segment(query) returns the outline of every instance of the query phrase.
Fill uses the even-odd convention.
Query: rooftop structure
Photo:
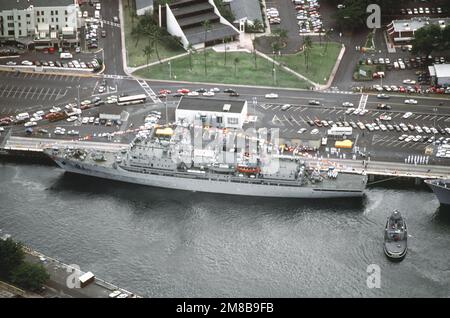
[[[195,48],[202,48],[209,45],[213,45],[217,43],[222,43],[225,38],[234,38],[238,36],[239,32],[231,23],[221,16],[213,1],[214,0],[179,0],[160,8],[161,12],[161,18],[160,25],[167,28],[169,33],[180,38],[183,45],[186,49],[190,44]],[[204,22],[209,20],[209,27],[205,31]]]
[[[439,85],[446,86],[450,85],[450,64],[432,64],[434,65],[428,67],[429,72],[432,79],[433,83]]]
[[[256,20],[263,21],[259,0],[231,0],[229,3],[232,12],[235,18],[235,24],[242,20],[244,20],[251,24]]]
[[[394,43],[406,43],[411,41],[414,39],[414,35],[417,30],[425,26],[433,24],[439,25],[442,28],[450,24],[450,18],[437,18],[419,17],[406,20],[394,20],[389,24],[387,26],[387,31],[389,36]]]
[[[178,122],[184,121],[192,125],[196,119],[207,125],[217,127],[223,127],[242,128],[242,127],[247,115],[247,101],[243,100],[217,99],[197,97],[182,97],[177,106],[175,114]]]
[[[154,0],[135,0],[136,9],[136,13],[139,17],[140,16],[144,15],[149,12],[153,12]]]

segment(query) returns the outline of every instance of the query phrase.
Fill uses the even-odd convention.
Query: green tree
[[[142,34],[142,30],[138,27],[133,27],[131,31],[131,36],[136,39],[135,47],[137,47],[141,36]]]
[[[330,29],[326,29],[324,32],[324,36],[325,44],[324,53],[328,52],[327,51],[328,46],[330,38],[331,32],[331,30]]]
[[[345,0],[345,8],[336,11],[334,18],[337,23],[339,28],[344,29],[351,30],[355,30],[359,28],[366,28],[366,20],[367,14],[366,9],[369,1],[361,0]]]
[[[133,29],[134,27],[134,23],[135,19],[138,19],[138,16],[136,12],[133,8],[130,7],[130,11],[131,23]]]
[[[12,240],[10,238],[6,240],[0,240],[0,278],[8,281],[10,277],[13,270],[19,266],[24,260],[25,255],[22,249],[21,243],[17,243]]]
[[[264,26],[260,19],[255,19],[253,22],[253,28],[255,32],[263,32],[264,30]]]
[[[190,42],[187,47],[187,50],[189,54],[190,72],[191,70],[192,72],[192,54],[195,49],[194,48],[192,44]]]
[[[309,65],[309,58],[310,50],[312,47],[312,40],[310,36],[306,36],[304,39],[303,50],[304,48],[305,61],[306,67],[306,71],[308,71]]]
[[[412,43],[413,46],[412,51],[415,53],[421,52],[420,53],[430,54],[433,50],[437,49],[442,48],[444,40],[443,39],[443,33],[438,25],[432,24],[421,28],[416,31]]]
[[[256,39],[253,39],[252,41],[253,45],[253,49],[254,61],[255,71],[257,68],[257,61],[256,46]]]
[[[237,69],[237,65],[240,61],[238,57],[235,57],[234,60],[234,74],[236,78]]]
[[[161,28],[155,25],[149,25],[144,31],[149,38],[152,47],[153,47],[156,54],[159,62],[161,62],[161,58],[160,57],[158,47],[159,49],[159,44],[162,38],[162,33]]]
[[[224,47],[224,64],[226,67],[227,59],[227,49],[228,37],[226,37],[223,39]]]
[[[206,50],[207,36],[207,32],[210,30],[211,26],[210,22],[209,20],[205,20],[203,23],[204,33],[204,64],[205,76],[207,76],[207,54]]]
[[[36,264],[24,262],[15,269],[13,271],[11,277],[11,282],[23,288],[30,290],[38,290],[47,282],[50,277],[45,268],[40,264]]]
[[[442,31],[442,45],[444,49],[450,49],[450,25],[447,25]]]
[[[154,48],[151,46],[147,45],[144,49],[144,53],[146,57],[147,62],[147,66],[149,63],[149,58],[154,52]]]
[[[275,42],[277,42],[279,49],[277,50],[280,50],[283,46],[284,42],[288,39],[288,31],[285,29],[280,28],[273,31],[272,34],[274,35],[275,39],[274,43]]]

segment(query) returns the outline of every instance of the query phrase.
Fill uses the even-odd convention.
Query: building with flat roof
[[[247,101],[234,99],[220,99],[204,97],[191,97],[183,96],[178,103],[175,113],[176,122],[192,124],[196,121],[200,121],[205,125],[220,128],[242,128],[242,127],[247,116]]]
[[[406,20],[394,20],[389,24],[387,26],[387,32],[389,37],[393,43],[400,44],[405,44],[410,42],[414,39],[414,35],[417,30],[427,25],[434,24],[438,25],[443,28],[450,24],[450,18],[437,18],[421,17],[417,17]]]
[[[253,25],[253,21],[258,20],[263,24],[263,19],[259,0],[232,0],[228,2],[230,6],[232,12],[235,18],[234,23],[239,25],[240,22],[246,22]]]
[[[432,81],[433,84],[437,85],[446,86],[450,86],[450,64],[434,64],[428,67],[428,68]]]
[[[223,43],[224,39],[237,39],[239,35],[239,30],[234,27],[229,21],[222,17],[213,0],[177,0],[163,6],[159,6],[159,16],[160,18],[159,25],[167,29],[170,34],[179,38],[186,50],[190,44],[196,49],[200,49],[212,45]],[[203,25],[204,21],[209,21],[209,27],[206,33]]]
[[[41,48],[56,47],[74,47],[79,45],[78,26],[78,18],[79,6],[75,0],[0,0],[0,40],[7,41],[15,41],[27,46],[32,46],[37,49]]]
[[[99,117],[100,119],[113,120],[115,121],[124,119],[126,115],[126,112],[120,107],[116,105],[106,104],[99,107]]]
[[[135,0],[135,3],[136,13],[138,16],[142,16],[148,13],[153,13],[154,0]]]

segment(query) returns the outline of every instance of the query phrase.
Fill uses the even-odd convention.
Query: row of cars
[[[273,8],[268,8],[266,11],[266,15],[269,22],[269,24],[279,24],[281,23],[281,19],[277,8],[271,7]]]
[[[408,83],[407,82],[411,83],[411,85],[405,85],[406,86],[398,85],[400,86],[394,85],[382,85],[376,84],[372,86],[372,89],[379,92],[383,92],[384,91],[389,92],[410,93],[416,93],[421,91],[421,87],[416,85],[415,81],[411,80],[405,80],[404,83]],[[410,86],[414,84],[416,86]]]
[[[316,33],[322,32],[323,23],[319,11],[320,6],[318,0],[293,0],[294,6],[297,13],[295,18],[298,20],[299,32],[300,35],[313,32]]]
[[[447,143],[445,143],[439,147],[438,148],[436,155],[436,157],[441,158],[450,158],[450,145],[447,144],[450,143],[450,141],[447,141]]]
[[[411,15],[430,14],[442,14],[443,12],[442,8],[440,7],[430,7],[432,8],[426,7],[421,7],[417,8],[401,8],[400,10],[401,14],[406,15]]]
[[[317,119],[306,121],[311,126],[316,126],[318,128],[325,127],[351,127],[354,129],[366,130],[370,132],[377,131],[393,131],[406,133],[407,132],[411,133],[413,131],[420,135],[415,135],[410,138],[410,135],[406,134],[401,135],[398,140],[407,142],[412,141],[421,141],[438,145],[441,144],[448,144],[450,137],[443,137],[447,134],[450,135],[450,127],[442,128],[428,127],[410,124],[406,124],[402,122],[398,124],[393,124],[389,123],[390,117],[382,114],[379,118],[376,118],[374,122],[368,123],[364,123],[361,121],[339,121],[337,122]],[[298,131],[298,133],[302,133],[307,130],[303,128]],[[310,134],[316,134],[315,129]],[[438,136],[439,134],[443,136]]]
[[[74,103],[70,103],[64,106],[53,106],[47,111],[39,110],[31,114],[27,112],[21,113],[15,116],[11,116],[0,118],[0,126],[24,124],[24,127],[29,128],[36,127],[39,121],[46,120],[53,122],[66,119],[69,122],[73,122],[77,120],[81,114],[81,111],[84,110],[107,103],[110,104],[117,103],[117,96],[111,95],[105,101],[97,96],[90,100],[84,100],[80,102],[80,107]]]
[[[387,57],[369,57],[364,59],[360,61],[361,64],[372,65],[386,65],[388,69],[402,69],[400,70],[415,68],[423,67],[432,64],[442,64],[446,63],[446,58],[443,56],[437,56],[433,57],[431,54],[427,56],[418,56],[407,58],[398,58],[391,61],[391,59]]]
[[[450,137],[446,137],[440,136],[442,137],[431,136],[431,137],[424,135],[414,135],[402,134],[398,139],[399,141],[410,142],[421,142],[435,145],[439,145],[448,144],[450,141]]]
[[[92,61],[86,62],[81,61],[77,60],[67,61],[58,61],[60,60],[53,61],[37,60],[33,61],[25,60],[21,61],[20,64],[26,66],[34,66],[41,67],[39,66],[52,67],[67,68],[90,69],[97,70],[101,67],[97,59],[93,59]],[[19,64],[15,61],[8,61],[5,65],[13,66]]]
[[[98,48],[98,32],[100,28],[100,24],[98,20],[94,20],[86,23],[85,30],[85,40],[87,45],[89,49],[94,49]],[[101,36],[104,38],[106,37],[106,29],[105,31],[104,29],[100,31]]]
[[[93,116],[87,117],[87,116],[81,118],[81,123],[84,124],[103,125],[108,126],[112,126],[113,124],[120,125],[121,125],[122,122],[119,120],[109,120],[102,118],[102,119],[98,117],[97,118]]]
[[[162,89],[160,90],[158,95],[156,96],[159,98],[165,98],[169,96],[174,97],[190,96],[194,97],[203,96],[207,97],[211,97],[215,96],[216,93],[220,93],[221,91],[219,88],[215,87],[209,90],[208,90],[204,88],[200,88],[195,90],[192,90],[185,88],[178,89],[176,92],[172,92],[171,90],[167,89]],[[229,94],[229,96],[234,97],[238,97],[239,95],[235,90],[230,88],[223,89],[223,93]]]

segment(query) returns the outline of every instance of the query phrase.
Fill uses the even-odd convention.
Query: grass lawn
[[[145,54],[143,53],[145,46],[149,43],[141,36],[136,46],[136,38],[131,35],[132,27],[131,10],[124,1],[124,22],[125,42],[127,50],[127,60],[128,66],[135,67],[147,64],[147,60]],[[160,41],[158,48],[159,54],[161,59],[169,57],[180,54],[185,52],[183,48],[175,49],[171,49],[164,45],[164,41]],[[157,57],[154,52],[149,58],[149,63],[157,61]],[[137,25],[138,21],[136,17],[134,20],[134,25]]]
[[[319,43],[314,42],[310,51],[308,71],[307,71],[303,51],[296,54],[288,54],[276,57],[276,60],[281,62],[291,69],[303,75],[313,81],[319,84],[326,84],[338,57],[341,47],[340,43],[334,43],[332,42],[328,43],[327,52],[324,54],[325,44],[323,42],[321,47]]]
[[[224,53],[218,53],[208,49],[207,54],[207,75],[205,75],[204,62],[204,52],[192,53],[192,72],[190,68],[189,56],[185,56],[171,61],[172,80],[199,82],[205,82],[231,84],[256,85],[298,88],[308,88],[310,84],[276,67],[276,86],[273,82],[272,67],[272,63],[263,58],[257,57],[257,67],[255,70],[254,56],[253,54],[241,52],[227,52],[227,64],[224,66]],[[135,72],[135,75],[147,78],[170,80],[169,65],[165,63],[160,64]],[[239,59],[235,71],[234,61],[235,57]]]

